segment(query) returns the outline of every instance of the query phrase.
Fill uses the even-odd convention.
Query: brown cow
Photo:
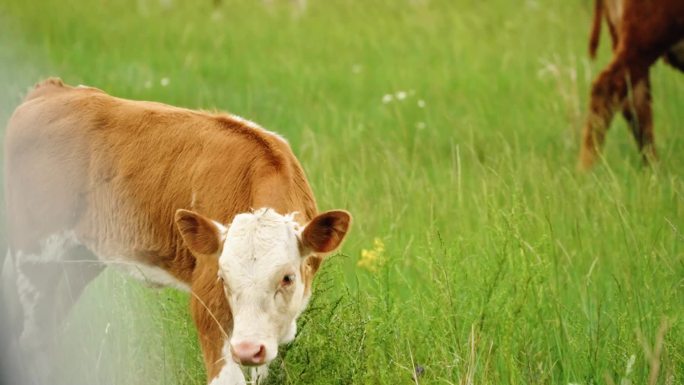
[[[351,217],[346,211],[331,211],[320,214],[302,168],[284,139],[236,116],[193,111],[156,103],[118,99],[95,88],[66,86],[57,78],[38,84],[11,116],[6,132],[5,153],[6,193],[10,247],[3,271],[4,292],[14,294],[20,328],[18,341],[37,383],[48,383],[50,358],[43,352],[66,311],[84,288],[107,265],[113,265],[152,285],[173,286],[191,292],[191,312],[197,327],[209,382],[214,385],[245,384],[241,365],[264,368],[277,355],[278,344],[291,341],[296,335],[296,320],[310,297],[312,280],[324,255],[337,249],[348,231]]]
[[[684,0],[596,0],[594,18],[590,40],[590,56],[594,57],[598,44],[602,16],[604,12],[613,45],[613,57],[611,62],[598,76],[593,83],[588,117],[585,124],[581,146],[579,166],[582,170],[590,168],[596,160],[603,144],[606,132],[616,110],[620,108],[630,127],[645,162],[656,160],[653,130],[649,73],[649,68],[659,57],[664,56],[667,62],[684,71]]]

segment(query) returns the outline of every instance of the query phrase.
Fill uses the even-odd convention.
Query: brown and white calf
[[[590,56],[594,57],[598,45],[602,20],[604,13],[613,44],[613,53],[612,60],[593,82],[589,110],[582,137],[579,168],[588,169],[595,163],[604,141],[606,132],[616,111],[621,110],[630,127],[644,160],[648,162],[656,159],[653,130],[649,68],[658,58],[663,57],[673,66],[684,71],[684,0],[595,0],[595,10],[590,41]]]
[[[3,269],[4,292],[17,299],[15,316],[20,325],[18,343],[29,361],[34,363],[35,382],[48,381],[49,360],[42,352],[70,305],[106,265],[116,265],[151,285],[172,286],[191,292],[191,312],[198,331],[209,384],[245,384],[241,366],[264,366],[276,357],[279,344],[289,342],[296,336],[296,320],[311,295],[312,280],[325,254],[338,249],[349,228],[351,217],[346,211],[317,212],[315,200],[302,168],[284,139],[236,116],[193,111],[157,103],[118,99],[92,87],[69,87],[56,78],[38,84],[11,116],[5,136],[5,184],[10,248]]]

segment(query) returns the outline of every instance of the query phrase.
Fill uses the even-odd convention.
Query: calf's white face
[[[232,311],[233,327],[230,343],[232,358],[243,365],[262,365],[276,358],[278,345],[292,341],[296,333],[296,319],[306,306],[310,296],[310,282],[313,274],[305,274],[306,258],[311,255],[329,253],[339,247],[348,230],[351,218],[346,211],[330,211],[319,215],[304,227],[295,222],[292,215],[281,215],[271,209],[260,209],[250,213],[238,214],[227,228],[190,211],[179,210],[176,215],[176,221],[186,244],[197,257],[218,256],[219,276]]]

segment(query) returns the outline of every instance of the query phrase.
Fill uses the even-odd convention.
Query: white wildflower
[[[629,359],[627,363],[626,370],[626,375],[632,374],[631,373],[633,368],[634,362],[635,364],[636,356],[633,354],[632,354]]]
[[[382,102],[386,104],[391,102],[393,100],[393,96],[390,94],[385,94],[382,99]]]

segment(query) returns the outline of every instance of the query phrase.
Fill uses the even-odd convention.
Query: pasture
[[[312,303],[300,319],[298,336],[271,366],[270,384],[684,384],[684,77],[659,61],[652,72],[656,144],[662,161],[654,169],[642,167],[632,136],[619,116],[608,134],[604,160],[590,173],[575,170],[590,81],[609,59],[610,43],[604,28],[598,61],[588,61],[587,46],[593,3],[588,0],[471,1],[467,0],[309,0],[307,8],[299,11],[288,1],[223,0],[222,4],[197,0],[1,0],[0,7],[0,120],[3,126],[30,85],[47,76],[61,76],[67,83],[92,85],[116,96],[239,114],[287,137],[307,173],[320,209],[345,208],[355,216],[352,231],[341,252],[329,258],[317,278]],[[153,291],[111,269],[88,288],[59,337],[64,359],[57,384],[205,384],[204,370],[194,328],[187,312],[188,294],[168,289]]]

